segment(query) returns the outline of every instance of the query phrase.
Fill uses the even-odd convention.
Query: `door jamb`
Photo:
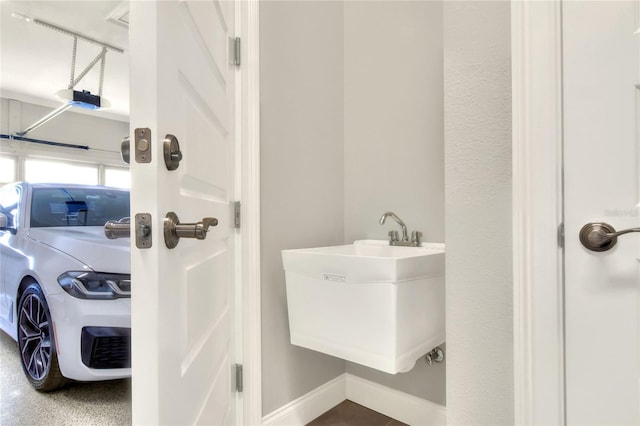
[[[547,2],[512,2],[513,166],[514,302],[514,396],[515,424],[565,424],[563,258],[563,251],[558,245],[558,229],[562,222],[562,9],[561,0]],[[258,0],[240,1],[241,36],[243,41],[241,83],[242,121],[242,198],[243,202],[242,279],[244,368],[247,379],[244,397],[244,423],[258,425],[262,422],[260,271],[260,143],[259,14]]]
[[[512,2],[513,172],[514,348],[514,395],[515,425],[565,424],[563,260],[563,251],[558,245],[558,229],[562,222],[562,13],[561,0],[547,2]],[[243,211],[242,262],[243,340],[245,377],[244,424],[261,424],[261,338],[260,307],[260,121],[259,108],[260,90],[259,67],[259,13],[258,0],[240,1],[241,36],[244,42],[242,54],[242,124],[242,189]]]
[[[241,148],[240,171],[242,211],[241,238],[241,295],[237,300],[239,312],[242,312],[241,327],[242,337],[241,352],[244,376],[244,390],[242,396],[242,424],[258,425],[262,424],[261,342],[260,223],[260,110],[259,23],[259,0],[236,0],[237,11],[236,22],[240,28],[240,36],[242,41],[240,75],[240,116]]]
[[[511,2],[512,38],[513,151],[513,235],[514,291],[514,408],[516,425],[565,424],[563,249],[559,247],[559,231],[563,218],[562,181],[562,0],[555,0],[547,2]]]

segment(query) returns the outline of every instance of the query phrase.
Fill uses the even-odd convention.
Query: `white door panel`
[[[151,132],[152,162],[148,164],[132,163],[132,214],[146,212],[153,216],[153,246],[149,249],[132,248],[132,279],[135,284],[132,297],[133,421],[138,424],[236,424],[236,398],[232,374],[235,357],[235,237],[231,204],[235,196],[234,187],[235,142],[234,135],[234,71],[229,60],[229,37],[233,37],[234,3],[211,1],[163,1],[159,2],[131,2],[131,128],[149,128]],[[205,240],[182,238],[174,249],[166,248],[163,237],[164,216],[175,211],[181,223],[195,223],[206,217],[218,218],[218,225],[210,228]],[[164,165],[162,143],[168,133],[178,138],[183,157],[177,170],[168,171]]]
[[[566,412],[568,425],[640,425],[640,284],[637,258],[640,245],[640,234],[630,234],[619,237],[617,246],[608,251],[598,253],[585,249],[578,239],[578,232],[587,222],[607,222],[618,230],[639,226],[637,205],[639,200],[637,84],[639,80],[638,35],[632,34],[639,27],[637,2],[563,2],[563,54],[565,217],[566,242],[565,255]]]

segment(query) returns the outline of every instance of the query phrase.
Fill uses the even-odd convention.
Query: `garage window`
[[[16,180],[15,171],[16,173],[16,158],[12,156],[6,156],[3,154],[0,158],[0,186],[12,182]]]
[[[116,167],[105,167],[104,185],[112,187],[123,188],[130,189],[130,172],[128,168]]]
[[[72,184],[101,185],[125,189],[129,189],[131,185],[131,179],[129,167],[110,164],[106,164],[101,161],[78,161],[61,158],[50,158],[26,155],[16,155],[5,153],[0,153],[0,187],[12,182],[21,181],[36,183],[55,183]]]
[[[98,185],[99,169],[98,165],[74,162],[26,158],[25,163],[25,180],[34,183],[48,182],[61,183],[72,183],[94,185]]]

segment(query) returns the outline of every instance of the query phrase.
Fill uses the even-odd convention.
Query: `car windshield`
[[[85,187],[81,188],[67,187],[53,188],[33,188],[31,211],[31,227],[57,227],[80,226],[103,226],[108,220],[119,220],[130,215],[130,199],[128,191],[102,187]]]

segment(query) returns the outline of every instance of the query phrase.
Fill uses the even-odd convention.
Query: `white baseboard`
[[[346,391],[347,399],[402,422],[414,426],[446,426],[446,407],[436,403],[423,399],[414,396],[347,373],[345,373],[346,379]]]
[[[305,425],[340,403],[346,399],[346,376],[343,374],[267,415],[263,419],[262,425],[266,426],[300,426]]]
[[[446,426],[446,407],[353,375],[345,373],[267,415],[263,419],[263,426],[301,426],[308,423],[343,401],[347,399],[395,419],[413,426]]]

